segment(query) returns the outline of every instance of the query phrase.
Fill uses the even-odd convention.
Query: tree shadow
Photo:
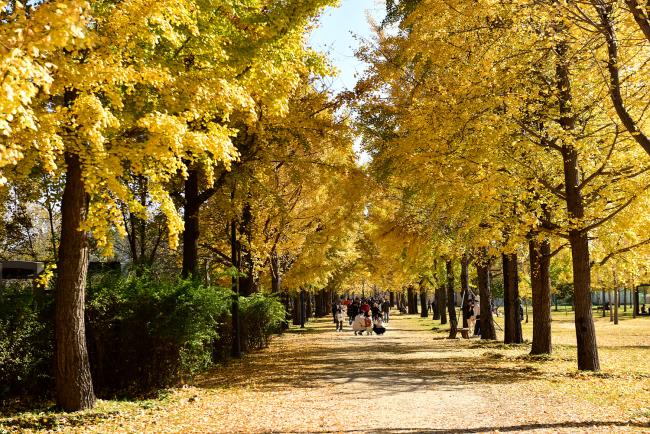
[[[496,363],[493,359],[478,360],[472,355],[449,355],[450,350],[457,348],[457,341],[451,340],[449,345],[432,348],[415,342],[377,336],[352,336],[340,340],[341,348],[324,347],[318,342],[306,342],[299,353],[292,346],[272,352],[253,355],[236,366],[217,369],[206,374],[194,384],[198,387],[205,388],[237,387],[251,385],[260,391],[292,388],[307,389],[321,388],[325,383],[354,387],[363,385],[382,394],[389,395],[396,392],[412,392],[422,390],[455,390],[467,384],[508,384],[515,382],[531,380],[542,371],[532,366],[511,366]]]
[[[406,428],[372,429],[372,433],[383,434],[456,434],[473,433],[496,432],[521,432],[533,430],[545,429],[556,430],[564,428],[572,429],[579,428],[585,429],[597,427],[611,427],[613,428],[627,426],[639,428],[643,428],[650,427],[650,424],[636,421],[624,421],[582,421],[580,422],[572,421],[552,423],[539,423],[512,425],[496,426],[490,426],[463,428],[440,429]],[[368,431],[363,429],[359,430],[355,429],[345,430],[336,429],[332,430],[309,431],[312,433],[318,434],[341,433],[362,433]],[[290,431],[288,433],[298,433],[301,431]]]

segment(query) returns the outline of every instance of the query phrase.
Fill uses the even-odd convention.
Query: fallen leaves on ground
[[[597,324],[603,371],[598,373],[581,373],[576,370],[575,345],[571,316],[555,314],[554,329],[555,353],[549,357],[530,357],[528,345],[505,345],[501,343],[444,339],[444,326],[431,332],[432,320],[411,316],[394,316],[385,336],[354,336],[351,331],[336,333],[329,319],[313,320],[305,330],[295,329],[275,340],[269,349],[217,368],[201,376],[191,385],[169,390],[158,399],[142,401],[100,401],[95,409],[72,414],[47,411],[23,413],[0,418],[0,432],[185,433],[285,432],[348,433],[377,432],[381,433],[548,432],[650,432],[650,366],[645,363],[650,355],[649,319],[624,320],[616,327],[597,317]],[[530,324],[526,324],[523,332],[530,337]]]

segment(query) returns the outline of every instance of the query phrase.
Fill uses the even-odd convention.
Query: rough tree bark
[[[455,303],[454,301],[455,297],[454,286],[453,263],[451,260],[446,260],[446,280],[447,310],[449,315],[450,327],[450,332],[448,338],[451,339],[457,338],[456,337],[458,329],[458,322],[456,314]]]
[[[421,310],[420,315],[423,318],[427,318],[428,316],[427,296],[426,289],[422,286],[421,285],[419,294],[420,298],[420,306]]]
[[[187,278],[192,276],[196,277],[198,266],[198,245],[200,234],[199,211],[201,203],[199,200],[199,174],[197,169],[190,169],[188,172],[188,177],[185,181],[184,186],[185,201],[184,210],[183,252],[182,271],[182,277]]]
[[[231,279],[233,298],[231,310],[232,332],[232,343],[231,354],[233,358],[241,358],[242,354],[241,339],[241,328],[240,317],[239,300],[240,292],[238,275],[240,270],[240,246],[237,239],[236,226],[236,221],[233,217],[230,224],[231,262],[236,272]]]
[[[419,295],[419,291],[415,290],[415,288],[414,287],[412,294],[412,298],[413,312],[414,314],[418,314]]]
[[[490,284],[490,260],[484,248],[482,256],[477,262],[476,266],[477,270],[478,284],[480,300],[480,319],[481,339],[486,340],[496,340],[496,333],[492,313],[492,298]]]
[[[299,292],[293,296],[292,320],[293,325],[301,325],[302,312],[301,309],[301,293]]]
[[[245,240],[245,243],[239,242],[241,253],[240,268],[245,270],[245,275],[240,277],[239,286],[239,291],[242,296],[249,296],[258,291],[258,281],[255,275],[253,254],[251,249],[253,220],[253,215],[250,203],[246,202],[243,207],[242,212],[242,219],[239,228],[240,240]]]
[[[285,309],[285,320],[281,326],[283,330],[289,329],[289,323],[292,317],[291,314],[291,301],[288,291],[285,289],[281,289],[281,301]]]
[[[539,242],[534,234],[529,242],[533,314],[533,335],[531,355],[552,354],[551,307],[550,263],[551,253],[550,241],[546,238]]]
[[[595,329],[592,313],[591,296],[589,240],[588,231],[584,228],[574,226],[569,232],[569,240],[571,248],[574,290],[575,316],[575,324],[577,341],[578,363],[578,369],[596,371],[600,370]],[[577,150],[569,141],[562,143],[561,150],[563,160],[565,195],[568,215],[571,220],[581,222],[585,215],[584,205],[580,183],[581,177]],[[556,68],[556,82],[560,115],[559,122],[564,131],[571,133],[575,130],[576,119],[572,109],[572,89],[568,64],[567,43],[561,40],[556,46],[557,61]]]
[[[414,295],[413,297],[414,290],[412,285],[409,285],[407,289],[407,313],[410,314],[414,314],[414,308],[413,303]]]
[[[271,255],[270,265],[271,271],[271,287],[272,293],[277,294],[281,293],[282,287],[282,279],[280,267],[280,262],[277,253],[273,252]]]
[[[444,325],[447,324],[447,301],[446,288],[444,284],[440,284],[436,289],[437,308],[439,312],[440,325]]]
[[[433,303],[432,307],[433,313],[432,318],[435,322],[436,321],[440,320],[439,298],[439,292],[437,288],[434,292],[433,297]]]
[[[55,295],[56,377],[56,397],[58,406],[67,411],[75,411],[94,407],[96,398],[94,394],[87,350],[84,317],[86,278],[88,266],[88,237],[86,232],[79,229],[86,217],[88,208],[88,196],[85,191],[80,160],[76,154],[66,153],[65,158],[67,167],[66,178],[61,207],[62,216],[61,235],[59,247]]]
[[[523,341],[521,322],[520,305],[518,281],[518,274],[517,253],[502,254],[504,290],[504,343],[522,343]]]

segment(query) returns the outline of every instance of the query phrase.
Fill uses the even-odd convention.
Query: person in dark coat
[[[373,332],[378,335],[382,335],[384,334],[386,330],[384,326],[382,321],[381,316],[377,316],[373,321]]]
[[[387,323],[389,322],[390,310],[390,302],[386,299],[381,305],[381,309],[383,313],[383,322]]]
[[[350,326],[358,314],[359,312],[359,304],[358,300],[355,299],[350,305],[348,309],[349,322]]]

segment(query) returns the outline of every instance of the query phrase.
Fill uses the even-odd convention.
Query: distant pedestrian
[[[474,314],[475,321],[474,332],[474,336],[480,336],[481,334],[480,312],[480,297],[477,296],[474,302],[473,310]]]
[[[343,307],[339,304],[335,313],[336,326],[336,330],[340,332],[344,331],[343,330],[343,317],[344,319],[343,311]]]
[[[371,308],[372,316],[373,319],[380,316],[380,313],[381,311],[378,303],[373,303]]]
[[[381,308],[383,315],[383,322],[388,323],[390,318],[390,303],[388,300],[384,300],[381,306]]]

